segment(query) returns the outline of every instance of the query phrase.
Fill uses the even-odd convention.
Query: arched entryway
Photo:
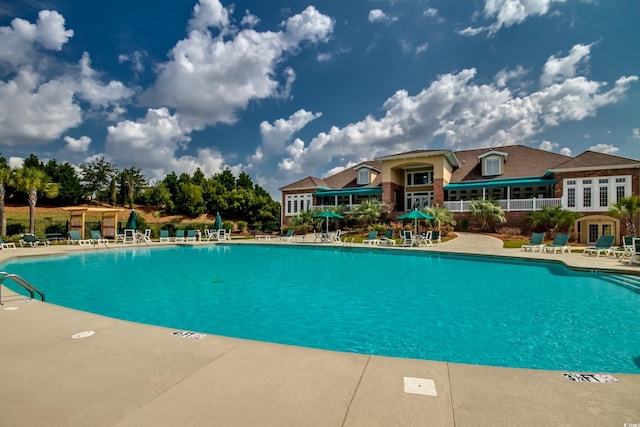
[[[587,244],[594,244],[600,235],[611,235],[615,236],[614,244],[619,245],[620,227],[620,221],[613,217],[605,215],[587,215],[576,220],[574,229],[576,233],[578,243]]]

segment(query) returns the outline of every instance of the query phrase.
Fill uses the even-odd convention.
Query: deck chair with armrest
[[[636,237],[633,237],[632,242],[632,251],[629,260],[629,264],[637,263],[640,264],[640,238]]]
[[[419,244],[419,239],[415,236],[414,236],[412,231],[404,231],[404,233],[402,236],[402,245],[405,246],[418,246]]]
[[[633,242],[634,236],[630,235],[623,236],[622,246],[617,248],[610,248],[606,255],[609,257],[614,257],[619,258],[619,261],[622,262],[632,254],[633,250]]]
[[[395,245],[396,243],[395,239],[393,237],[394,230],[392,229],[386,229],[385,231],[385,235],[379,239],[379,244],[387,245],[387,246],[391,245]]]
[[[521,251],[529,251],[533,252],[536,251],[540,251],[544,245],[544,241],[545,233],[543,232],[534,232],[531,237],[530,242],[521,246]]]
[[[434,246],[434,242],[436,242],[439,247],[441,243],[441,234],[439,230],[432,230],[429,235],[428,233],[426,239],[425,237],[426,246],[432,247]]]
[[[595,246],[587,247],[583,249],[583,255],[594,255],[598,257],[602,254],[607,254],[610,250],[616,236],[608,235],[601,235],[596,242]]]
[[[543,251],[548,252],[552,252],[556,255],[559,250],[562,253],[568,252],[571,253],[571,247],[568,245],[569,235],[568,233],[558,233],[555,237],[553,242],[551,244],[545,245],[541,248],[541,252]]]
[[[20,238],[19,243],[22,248],[26,245],[28,245],[31,247],[35,247],[39,245],[41,243],[48,246],[49,242],[47,241],[42,241],[39,239],[34,236],[36,235],[30,234],[25,234]]]

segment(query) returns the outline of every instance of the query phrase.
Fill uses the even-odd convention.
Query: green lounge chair
[[[165,229],[161,229],[160,231],[159,240],[161,242],[170,242],[169,233],[169,231]]]
[[[281,241],[293,241],[295,236],[295,234],[294,236],[295,230],[293,229],[289,229],[285,235],[280,238]]]
[[[541,251],[541,248],[545,245],[543,244],[545,233],[541,233],[535,232],[537,233],[533,233],[529,243],[521,246],[521,251],[530,251],[532,252],[537,251]]]
[[[553,252],[555,255],[559,250],[562,253],[568,252],[571,253],[571,248],[572,247],[568,246],[569,234],[567,233],[557,233],[552,244],[543,246],[542,249],[546,252]]]
[[[615,238],[614,236],[610,235],[601,235],[596,242],[595,246],[588,247],[583,250],[583,255],[594,255],[597,257],[599,257],[601,253],[607,254],[610,250]]]
[[[196,231],[191,229],[189,229],[188,231],[187,229],[187,234],[185,240],[194,242],[197,240],[196,237]]]
[[[96,230],[90,230],[91,240],[94,245],[96,245],[102,243],[106,245],[109,243],[108,239],[102,237],[100,231]]]
[[[5,242],[0,236],[0,250],[4,249],[13,248],[15,249],[16,248],[15,243],[11,242]]]
[[[79,231],[75,231],[71,230],[70,232],[69,230],[69,236],[68,243],[71,244],[78,244],[80,245],[91,244],[93,243],[91,239],[83,239]]]
[[[368,237],[362,241],[363,244],[367,244],[374,245],[379,243],[379,239],[377,239],[378,232],[376,230],[372,230],[371,232],[370,230]]]
[[[46,246],[48,246],[50,242],[46,241],[42,241],[37,238],[32,234],[24,234],[20,240],[19,241],[21,247],[23,247],[28,244],[31,247],[35,247],[39,245],[41,243]]]
[[[185,242],[185,230],[176,230],[175,242]]]

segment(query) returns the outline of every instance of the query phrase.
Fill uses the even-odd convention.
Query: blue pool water
[[[189,247],[117,249],[58,257],[21,260],[5,263],[2,269],[22,276],[45,292],[48,302],[122,319],[191,331],[348,352],[499,366],[589,372],[640,373],[640,294],[606,280],[607,275],[572,271],[559,264],[440,254],[353,248],[295,247],[272,245],[214,245]],[[3,283],[18,291],[9,280]]]

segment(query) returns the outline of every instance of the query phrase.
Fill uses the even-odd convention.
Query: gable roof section
[[[519,145],[499,147],[500,152],[508,154],[508,159],[503,166],[503,174],[493,177],[482,176],[481,165],[478,157],[489,152],[488,148],[470,150],[458,151],[455,154],[460,163],[460,167],[453,172],[450,183],[457,183],[479,181],[488,181],[510,179],[518,179],[542,177],[551,169],[566,162],[571,158],[560,154]]]
[[[322,179],[314,177],[309,176],[280,188],[278,189],[281,191],[307,190],[315,190],[323,188],[327,188],[326,182]]]
[[[366,161],[326,178],[323,180],[327,183],[327,188],[333,189],[354,188],[362,188],[364,185],[358,185],[357,182],[358,170],[364,166],[366,166],[377,171],[381,171],[381,166],[380,162],[374,161]],[[364,187],[376,186],[381,185],[381,174],[379,173],[372,183],[365,186]]]
[[[444,156],[450,164],[454,167],[460,166],[455,153],[450,150],[415,150],[412,151],[401,153],[385,156],[378,157],[374,160],[381,162],[385,161],[398,160],[417,158],[431,157],[438,156]]]
[[[619,169],[624,168],[640,168],[640,161],[636,160],[607,154],[591,151],[585,151],[585,152],[553,168],[549,168],[554,172],[563,172],[587,170]]]

